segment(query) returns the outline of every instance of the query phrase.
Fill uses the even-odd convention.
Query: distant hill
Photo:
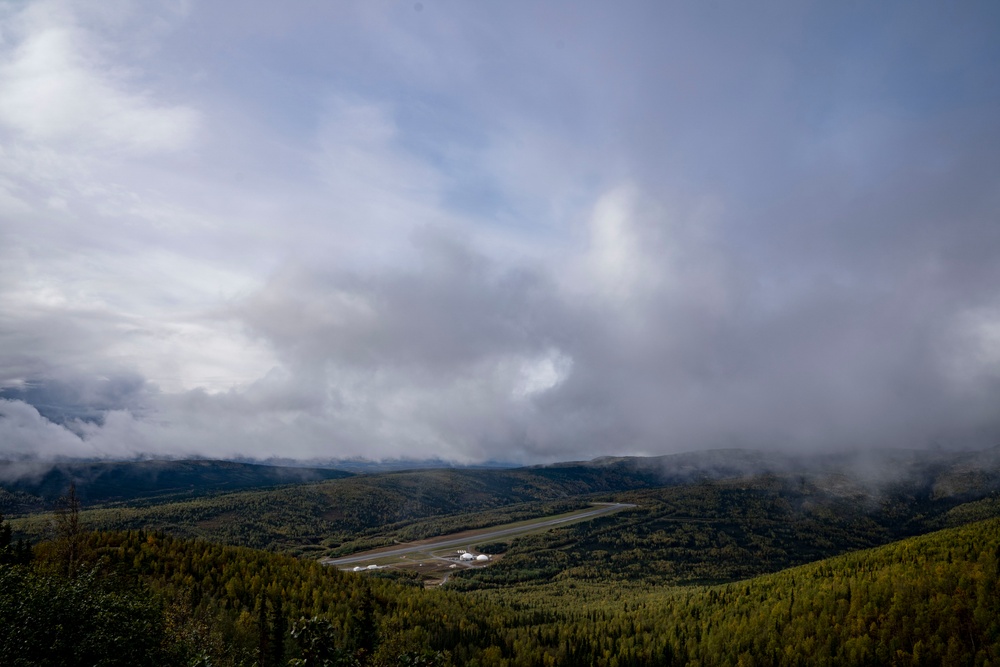
[[[641,474],[657,474],[664,485],[759,476],[765,474],[801,474],[812,479],[842,477],[850,480],[854,486],[867,490],[888,489],[895,485],[936,487],[938,492],[950,495],[966,489],[978,493],[987,488],[1000,490],[1000,446],[987,449],[970,451],[896,449],[857,450],[828,453],[799,453],[738,449],[722,449],[649,457],[601,457],[591,461],[557,464],[548,467],[582,466],[614,470],[620,474],[632,471]]]
[[[359,458],[337,459],[317,459],[300,460],[272,457],[265,459],[233,459],[242,462],[281,466],[327,468],[357,473],[380,473],[418,470],[441,469],[467,469],[471,470],[494,469],[510,469],[522,467],[516,464],[499,461],[489,461],[472,464],[465,464],[438,458],[424,459],[397,458],[373,460]]]
[[[603,499],[636,505],[616,514],[517,539],[507,546],[504,560],[488,568],[465,571],[452,577],[450,585],[466,590],[500,588],[531,583],[544,583],[556,576],[568,576],[583,580],[642,581],[651,584],[712,584],[739,580],[964,523],[1000,515],[1000,498],[995,491],[985,491],[982,497],[967,491],[957,495],[935,494],[922,484],[898,485],[883,491],[866,489],[841,476],[809,477],[797,474],[766,474],[757,476],[703,481],[611,494]]]
[[[11,514],[48,509],[61,497],[66,494],[71,483],[75,483],[77,495],[85,506],[127,501],[134,503],[168,496],[176,499],[225,492],[342,478],[352,476],[349,472],[331,469],[273,466],[210,460],[188,460],[182,461],[81,462],[63,462],[48,464],[0,463],[0,511]]]
[[[182,493],[160,476],[161,491],[140,488],[136,468],[124,477],[132,486],[115,488],[110,477],[103,495],[90,489],[84,503],[86,525],[99,529],[157,528],[176,535],[319,557],[341,555],[377,546],[518,520],[576,507],[595,499],[633,502],[642,506],[634,512],[579,527],[568,543],[556,548],[581,565],[611,559],[622,550],[645,549],[675,563],[686,538],[676,531],[679,526],[728,533],[740,549],[752,542],[757,545],[742,555],[760,566],[742,573],[746,576],[908,536],[999,514],[1000,460],[997,450],[955,453],[900,451],[808,457],[740,450],[724,450],[660,457],[609,458],[516,469],[445,468],[347,476],[330,470],[310,471],[342,478],[275,488],[248,488],[295,481],[290,469],[215,462],[186,462],[196,468],[192,483],[203,483]],[[15,527],[26,536],[42,536],[49,522],[40,517],[17,522]],[[667,579],[717,580],[715,572],[681,568]],[[124,498],[132,493],[132,499],[95,509],[93,498]],[[721,534],[711,547],[723,553],[728,539]],[[215,486],[205,483],[213,471],[221,476]],[[519,559],[511,557],[507,566],[493,570],[498,576]],[[588,533],[598,529],[610,531],[592,539]],[[242,483],[236,471],[251,473]]]
[[[79,498],[89,506],[118,502],[163,502],[170,495],[177,499],[274,486],[339,479],[358,474],[370,479],[383,478],[382,487],[393,487],[393,480],[419,480],[426,476],[429,484],[439,483],[438,471],[453,471],[452,490],[466,490],[466,480],[480,480],[478,486],[490,489],[511,502],[557,498],[580,494],[686,484],[694,482],[752,477],[767,474],[801,474],[813,479],[838,477],[867,490],[900,484],[933,487],[935,493],[950,495],[966,490],[979,495],[985,489],[1000,489],[1000,448],[969,452],[918,450],[879,450],[826,454],[798,454],[776,451],[726,449],[648,457],[612,457],[515,468],[494,462],[480,466],[457,466],[441,460],[340,461],[340,465],[295,465],[294,461],[279,459],[264,462],[203,460],[169,461],[66,461],[53,463],[0,461],[0,512],[18,513],[48,509],[75,482]],[[552,495],[540,490],[519,494],[528,480],[536,480],[530,485],[552,486]]]
[[[303,549],[324,555],[379,546],[395,539],[412,539],[546,514],[540,503],[563,502],[559,509],[583,506],[582,496],[659,486],[661,478],[653,471],[625,471],[573,465],[538,469],[492,470],[448,469],[406,471],[356,476],[272,489],[258,489],[179,499],[173,496],[136,500],[120,506],[86,510],[82,517],[88,527],[102,529],[158,528],[179,536],[196,537],[229,544],[296,552]],[[33,537],[44,533],[49,522],[41,518],[15,522],[16,528]],[[412,525],[434,518],[433,525]],[[535,503],[534,510],[522,506]]]

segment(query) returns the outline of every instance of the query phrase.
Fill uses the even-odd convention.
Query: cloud
[[[108,411],[127,407],[141,411],[144,395],[148,390],[142,377],[134,373],[124,373],[114,377],[95,377],[91,376],[67,377],[41,382],[26,382],[19,386],[10,386],[0,391],[0,398],[18,401],[29,405],[48,421],[70,428],[77,422],[102,423]]]
[[[523,408],[521,404],[556,387],[570,371],[571,362],[545,336],[545,321],[557,307],[542,276],[527,270],[509,271],[495,265],[489,259],[432,231],[417,236],[421,264],[412,270],[366,275],[349,272],[322,272],[292,266],[275,275],[265,288],[242,303],[236,312],[254,332],[270,341],[296,382],[306,382],[321,402],[321,415],[330,418],[329,426],[346,427],[349,443],[343,444],[331,429],[330,447],[347,446],[356,455],[371,447],[397,455],[406,451],[445,452],[460,459],[486,455],[476,429],[485,424],[497,441],[516,424],[512,416]]]
[[[945,17],[938,10],[805,5],[775,11],[583,3],[572,14],[518,2],[484,8],[443,4],[273,7],[124,2],[103,8],[39,1],[6,9],[0,53],[0,389],[11,452],[25,455],[33,432],[38,455],[127,456],[435,456],[465,461],[499,458],[534,461],[735,446],[822,450],[873,446],[992,445],[1000,438],[1000,299],[998,72],[994,13],[980,7]]]
[[[597,455],[608,450],[647,453],[724,446],[816,449],[985,443],[998,431],[994,408],[999,393],[994,310],[974,310],[952,298],[931,299],[906,285],[818,284],[777,292],[708,233],[684,231],[704,226],[652,203],[634,188],[615,189],[594,201],[591,243],[568,266],[507,265],[432,229],[413,238],[416,264],[367,272],[287,265],[225,314],[246,326],[245,334],[272,349],[278,367],[260,380],[224,391],[142,392],[140,401],[79,401],[104,417],[73,425],[81,451],[109,456],[199,454],[268,456],[280,440],[285,453],[304,457],[436,455],[466,461],[501,457],[529,461]],[[586,268],[604,266],[608,214],[617,233],[632,237],[609,274]],[[619,267],[652,266],[620,283]]]
[[[79,437],[64,428],[53,423],[41,416],[37,409],[23,401],[0,399],[0,440],[3,444],[3,457],[20,458],[38,455],[49,456],[86,456],[90,453]]]
[[[190,145],[198,126],[198,113],[189,107],[158,105],[147,93],[131,90],[125,73],[109,68],[85,31],[65,20],[55,8],[44,3],[28,9],[19,17],[25,35],[15,46],[7,46],[0,61],[0,120],[31,141],[58,142],[82,149],[121,150],[140,152],[155,152],[182,149]]]

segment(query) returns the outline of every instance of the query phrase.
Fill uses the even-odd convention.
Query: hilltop
[[[212,460],[143,460],[118,462],[100,461],[74,462],[0,462],[0,511],[15,514],[51,509],[57,500],[66,494],[71,483],[75,485],[77,495],[85,505],[100,505],[117,502],[147,502],[154,499],[194,497],[239,490],[318,481],[348,477],[351,473],[339,470],[310,467],[275,466]]]

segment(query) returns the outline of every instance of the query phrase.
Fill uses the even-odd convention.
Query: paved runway
[[[445,536],[422,541],[418,543],[410,543],[391,549],[381,550],[376,553],[367,552],[337,559],[323,559],[322,564],[337,566],[353,564],[361,562],[442,548],[452,546],[467,545],[473,542],[479,543],[514,534],[532,531],[542,528],[554,527],[564,523],[572,522],[605,514],[636,505],[620,503],[603,503],[593,508],[578,514],[546,520],[533,525],[486,531],[472,536],[457,537]]]

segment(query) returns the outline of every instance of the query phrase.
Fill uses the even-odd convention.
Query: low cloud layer
[[[382,7],[363,3],[285,11],[140,3],[90,10],[59,2],[32,2],[2,9],[0,52],[0,458],[175,456],[329,458],[360,456],[532,462],[729,447],[824,451],[877,447],[985,447],[1000,443],[1000,67],[1000,16],[993,8],[774,6],[767,11],[639,4],[626,9],[586,3],[558,11],[514,3],[491,9],[441,2]]]

